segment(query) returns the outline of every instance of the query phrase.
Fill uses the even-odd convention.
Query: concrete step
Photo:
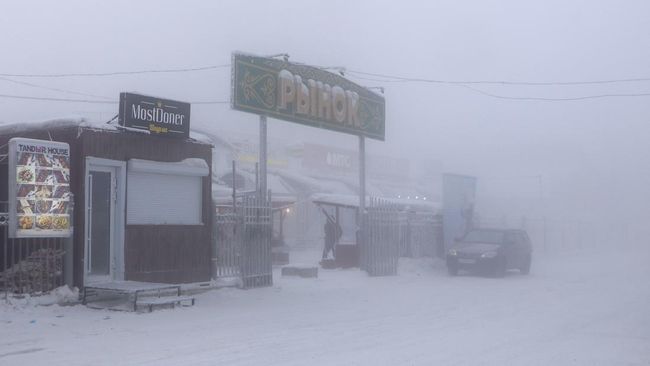
[[[174,307],[177,305],[184,305],[189,306],[194,304],[194,298],[181,296],[181,289],[180,285],[176,285],[152,283],[147,283],[131,281],[112,281],[104,283],[96,283],[85,286],[84,290],[83,303],[92,308],[128,311],[142,311],[147,310],[150,312],[155,308]]]
[[[282,267],[281,272],[281,276],[295,276],[303,278],[318,278],[318,267],[310,266],[297,266],[291,265],[293,266],[286,266]]]
[[[147,310],[151,312],[155,309],[162,308],[166,308],[170,307],[173,308],[177,305],[182,306],[193,306],[195,303],[195,298],[190,296],[166,296],[162,297],[146,297],[138,298],[136,305],[136,310]]]

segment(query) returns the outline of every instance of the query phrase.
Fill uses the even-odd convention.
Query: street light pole
[[[547,224],[546,220],[544,203],[543,184],[543,177],[541,174],[537,176],[538,178],[539,195],[541,211],[542,215],[543,227],[543,240],[544,250],[547,251]]]
[[[366,174],[365,159],[365,140],[364,136],[359,136],[359,207],[361,215],[365,212],[366,202],[365,204],[366,188]]]
[[[357,239],[361,242],[357,244],[360,252],[364,253],[367,248],[365,238],[366,237],[365,228],[366,194],[366,181],[365,141],[365,137],[359,134],[359,208],[357,221],[359,226],[358,232],[359,234]]]

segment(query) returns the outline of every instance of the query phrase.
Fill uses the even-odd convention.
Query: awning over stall
[[[353,208],[359,208],[359,197],[354,195],[325,194],[320,193],[318,194],[312,194],[310,198],[313,203]],[[405,210],[425,211],[436,212],[441,208],[439,204],[432,202],[405,199],[385,198],[381,197],[381,199],[389,203],[397,205]],[[369,202],[369,197],[367,197],[367,202]]]
[[[296,203],[296,196],[286,183],[276,174],[270,173],[267,176],[267,186],[271,193],[271,199],[274,207]],[[224,176],[219,180],[212,183],[213,200],[218,203],[229,204],[232,200],[232,173],[228,173],[228,177]],[[255,191],[255,179],[254,174],[246,171],[237,171],[235,179],[246,180],[242,186],[238,184],[237,192],[248,191]],[[229,178],[231,180],[225,179],[223,177]]]
[[[357,193],[356,189],[346,182],[340,180],[326,179],[318,179],[297,173],[285,171],[278,171],[277,174],[292,190],[294,193],[304,196],[309,196],[316,193],[326,193],[350,195],[356,195]]]

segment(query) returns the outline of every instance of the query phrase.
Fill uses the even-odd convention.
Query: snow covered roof
[[[286,182],[297,191],[304,194],[321,193],[334,193],[339,194],[354,195],[356,194],[355,190],[350,187],[345,183],[340,181],[334,180],[317,179],[294,172],[277,170],[276,174],[282,178]]]
[[[105,122],[93,121],[83,117],[69,117],[65,118],[52,119],[38,122],[31,122],[13,123],[0,125],[0,135],[25,133],[33,131],[72,127],[85,127],[98,129],[115,130],[117,129],[115,125],[106,124]]]
[[[322,193],[317,193],[311,195],[310,199],[315,203],[319,203],[326,204],[356,208],[359,206],[359,197],[351,195],[332,194]]]
[[[117,131],[125,130],[148,134],[149,132],[117,125],[116,121],[109,123],[106,121],[91,120],[85,117],[75,116],[52,119],[43,121],[0,124],[0,135],[17,135],[37,131],[46,131],[51,129],[72,128],[87,128],[96,130]],[[189,136],[197,142],[212,145],[211,139],[202,133],[192,131]]]
[[[351,195],[318,193],[316,194],[312,194],[310,198],[315,203],[327,204],[354,208],[358,208],[359,204],[359,196]],[[441,208],[439,205],[433,202],[429,202],[420,200],[413,200],[389,198],[380,198],[389,203],[398,205],[404,209],[411,209],[417,211],[437,211]],[[367,197],[367,202],[369,201],[369,197]]]
[[[411,199],[409,198],[428,200],[433,199],[432,194],[428,194],[420,187],[408,182],[399,183],[382,181],[374,179],[367,182],[367,193],[382,197],[388,197],[400,199]],[[376,191],[381,193],[372,193],[370,190],[371,188]]]
[[[297,201],[296,195],[279,176],[271,173],[267,174],[267,186],[271,191],[271,197],[272,201],[293,202]],[[224,198],[230,200],[232,196],[232,187],[215,181],[214,176],[213,178],[212,191],[214,200],[220,200]],[[253,178],[251,173],[241,170],[236,173],[249,179]],[[249,181],[248,187],[250,191],[251,186]],[[254,186],[254,180],[251,185]]]
[[[190,137],[194,138],[195,140],[214,145],[222,145],[228,147],[234,151],[235,147],[229,142],[226,139],[222,138],[216,134],[204,129],[200,128],[196,129],[192,128],[190,131]]]

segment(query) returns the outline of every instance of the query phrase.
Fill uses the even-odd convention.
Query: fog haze
[[[327,1],[182,1],[53,1],[3,2],[0,17],[0,74],[86,73],[229,65],[232,51],[239,50],[262,55],[289,53],[291,61],[323,66],[340,66],[350,70],[407,77],[459,81],[586,81],[650,77],[650,5],[645,1],[443,1]],[[365,80],[351,73],[345,76],[364,86],[385,88],[387,116],[385,142],[368,141],[369,152],[440,161],[445,171],[478,176],[484,206],[512,196],[538,203],[534,210],[558,219],[597,221],[612,220],[641,227],[650,217],[650,157],[648,150],[650,105],[648,96],[600,98],[572,101],[509,100],[487,96],[464,86],[434,83]],[[119,91],[132,91],[186,101],[228,101],[230,97],[230,67],[197,72],[132,75],[105,77],[33,78],[6,77],[0,80],[0,94],[65,98],[98,99],[15,84],[7,79],[117,99]],[[116,105],[48,102],[0,98],[0,120],[6,123],[35,121],[70,115],[83,115],[95,120],[109,120],[117,113]],[[507,97],[567,98],[608,94],[650,93],[650,81],[591,85],[535,86],[471,85],[480,91]],[[257,132],[257,117],[230,110],[229,104],[192,105],[192,122],[195,127]],[[268,136],[308,141],[321,141],[356,150],[356,138],[270,119]]]
[[[475,0],[471,1],[297,0],[58,0],[0,0],[0,142],[0,293],[0,364],[18,365],[478,365],[650,365],[650,224],[650,0]],[[231,109],[231,57],[235,50],[264,57],[287,53],[289,61],[326,69],[385,96],[385,142],[366,138],[367,192],[382,199],[368,199],[365,213],[358,209],[358,137],[268,118],[268,181],[258,179],[259,116]],[[286,80],[278,105],[274,111],[305,116],[304,99],[320,122],[365,120],[368,91],[336,80],[342,88],[303,89],[286,75],[291,71],[309,81],[330,79],[281,64],[275,71]],[[130,108],[143,130],[114,126],[121,91],[147,95]],[[191,102],[191,137],[214,146],[187,139],[184,123],[186,105],[162,100]],[[271,72],[250,83],[269,96]],[[47,141],[8,140],[14,137],[46,139],[68,143],[54,152]],[[141,116],[160,112],[166,109],[157,126]],[[175,141],[136,132],[182,136]],[[25,128],[30,123],[75,117]]]

